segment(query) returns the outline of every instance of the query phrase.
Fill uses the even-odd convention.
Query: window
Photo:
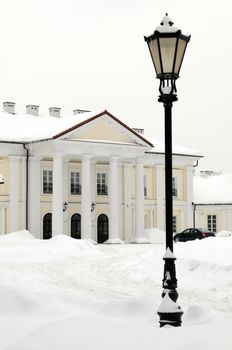
[[[71,171],[70,176],[70,193],[73,195],[80,195],[81,193],[80,175],[80,172],[75,171]]]
[[[172,225],[173,223],[173,233],[177,233],[177,217],[175,216],[173,216]]]
[[[177,197],[177,177],[172,177],[172,195],[173,197]]]
[[[212,232],[216,232],[217,230],[217,228],[216,215],[208,215],[207,218],[208,230]]]
[[[147,175],[144,175],[143,180],[144,178],[144,196],[146,199],[147,195]]]
[[[43,193],[46,194],[52,194],[53,186],[53,175],[52,170],[43,170]]]
[[[97,195],[108,195],[108,188],[107,173],[103,173],[103,172],[101,173],[97,173]]]

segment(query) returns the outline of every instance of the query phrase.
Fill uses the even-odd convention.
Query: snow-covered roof
[[[232,204],[232,174],[225,174],[223,175],[213,175],[206,177],[198,176],[194,176],[193,180],[194,198],[194,204]]]
[[[107,110],[99,112],[95,111],[91,112],[86,112],[72,116],[60,117],[61,118],[50,116],[36,116],[29,114],[13,114],[5,112],[0,112],[0,142],[14,142],[25,143],[42,140],[45,140],[59,137],[105,114],[112,118],[133,133],[149,146],[155,146],[149,152],[164,153],[164,143],[153,137],[139,134],[111,114]],[[191,149],[184,148],[179,146],[173,145],[173,154],[188,155],[201,156],[199,152]]]
[[[98,114],[95,112],[88,112],[62,118],[58,118],[50,116],[36,116],[28,114],[12,114],[5,112],[0,112],[0,141],[25,142],[29,142],[44,139],[49,139],[69,128],[73,127],[73,126],[89,119]]]
[[[135,132],[115,117],[105,110],[100,112],[87,112],[65,117],[43,116],[36,116],[29,114],[13,114],[5,112],[0,112],[0,142],[15,142],[24,143],[55,138],[57,138],[67,133],[76,129],[85,124],[106,114],[136,135],[140,139],[147,144],[152,147],[151,143],[143,137]]]
[[[172,147],[172,153],[178,155],[190,155],[198,157],[203,157],[203,155],[198,151],[193,149],[185,148],[184,147],[173,144]],[[153,137],[144,134],[145,139],[147,140],[154,145],[154,149],[147,152],[150,153],[154,153],[152,152],[159,153],[164,153],[165,151],[164,142]]]

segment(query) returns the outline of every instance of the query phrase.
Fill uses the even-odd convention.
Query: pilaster
[[[120,225],[119,204],[119,179],[118,160],[121,159],[117,156],[112,156],[110,159],[110,164],[109,185],[109,243],[115,243],[113,242],[119,243],[120,241]]]
[[[144,236],[144,172],[143,159],[141,158],[137,158],[136,161],[136,190],[135,211],[135,243],[139,238],[143,238]]]
[[[20,157],[18,156],[9,156],[9,200],[10,204],[9,219],[9,232],[13,232],[19,230],[19,196],[20,174]]]
[[[81,203],[81,235],[83,239],[92,239],[92,230],[91,209],[91,198],[92,200],[91,193],[91,161],[92,155],[90,154],[84,154],[82,157],[82,182]]]
[[[125,202],[124,209],[124,232],[125,242],[130,242],[132,238],[132,215],[131,194],[131,188],[132,168],[132,163],[124,163],[124,204]]]
[[[156,199],[156,225],[160,230],[164,230],[165,229],[164,218],[164,166],[162,165],[156,165],[155,168],[156,175],[155,176]]]
[[[186,193],[187,211],[187,227],[192,227],[193,225],[193,208],[192,204],[193,200],[193,170],[192,166],[187,166],[186,169]]]

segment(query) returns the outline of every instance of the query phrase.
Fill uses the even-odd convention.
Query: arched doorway
[[[43,220],[43,239],[50,239],[52,236],[52,214],[50,213],[48,213],[44,215]]]
[[[72,215],[71,220],[71,236],[72,238],[81,239],[81,215],[77,213],[76,213]]]
[[[109,235],[108,226],[108,219],[107,215],[103,214],[102,214],[98,216],[97,223],[97,242],[100,243],[104,243],[107,239],[108,241]]]

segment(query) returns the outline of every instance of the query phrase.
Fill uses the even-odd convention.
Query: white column
[[[193,208],[192,204],[193,200],[193,170],[192,166],[187,166],[186,169],[186,193],[187,211],[187,227],[192,227],[193,225]]]
[[[92,237],[94,241],[97,241],[96,228],[96,214],[95,216],[96,208],[96,162],[97,161],[93,160],[91,162],[91,203],[94,203],[95,205],[92,212],[91,213],[91,218],[92,234],[91,238]]]
[[[164,230],[165,229],[164,216],[164,166],[162,165],[156,165],[155,169],[156,173],[155,178],[156,198],[156,225],[158,229]]]
[[[124,163],[124,204],[125,202],[124,211],[124,237],[126,242],[130,242],[132,239],[132,216],[131,195],[131,189],[132,169],[132,163]]]
[[[26,157],[21,157],[21,207],[21,227],[22,229],[26,229]]]
[[[92,239],[91,210],[91,159],[92,155],[88,154],[84,154],[82,158],[82,171],[81,175],[82,181],[81,204],[81,235],[83,239]]]
[[[10,204],[9,221],[9,232],[11,232],[19,230],[19,193],[20,165],[19,160],[21,159],[17,156],[10,156],[9,159],[9,200]]]
[[[136,163],[136,190],[135,211],[135,242],[140,238],[144,237],[144,174],[143,161],[141,158],[137,158]]]
[[[53,157],[53,184],[52,205],[52,236],[57,236],[55,235],[63,234],[63,205],[64,201],[63,198],[63,171],[62,158],[62,154],[55,154]]]
[[[40,206],[41,184],[41,163],[39,158],[34,157],[30,157],[29,160],[29,184],[28,182],[29,188],[29,231],[37,238],[42,238],[42,236],[40,236],[40,217],[41,215],[40,210]]]
[[[109,185],[109,243],[119,243],[120,241],[120,223],[119,208],[119,184],[118,163],[119,157],[115,156],[114,156],[110,158],[110,164]]]
[[[68,164],[69,164],[67,159],[66,159],[64,160],[63,161],[63,204],[64,202],[68,203],[68,198],[70,185],[69,172]],[[69,213],[68,206],[65,212],[63,212],[63,232],[65,235],[69,235],[69,226],[70,224],[68,220],[68,211]]]

